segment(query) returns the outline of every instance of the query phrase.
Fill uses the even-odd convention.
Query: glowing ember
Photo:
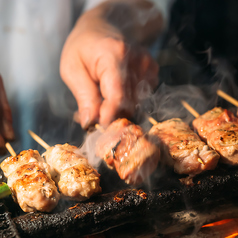
[[[203,227],[202,225],[202,228],[207,227],[217,226],[225,224],[232,221],[234,219],[226,219],[216,222],[204,225]]]
[[[224,237],[226,238],[233,238],[238,236],[238,233],[234,233],[234,234]]]
[[[222,235],[218,237],[231,238],[233,238],[238,237],[238,229],[237,231],[238,223],[238,218],[233,218],[235,219],[227,219],[221,220],[217,222],[212,223],[202,226],[202,228],[209,227],[209,229],[208,230],[204,229],[203,232],[213,232],[221,234]]]

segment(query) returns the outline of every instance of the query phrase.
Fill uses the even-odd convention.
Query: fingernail
[[[81,127],[84,129],[87,129],[89,127],[90,123],[90,114],[89,109],[84,109],[80,111],[80,115],[79,115]]]

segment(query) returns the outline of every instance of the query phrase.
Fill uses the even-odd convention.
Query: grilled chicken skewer
[[[222,109],[221,107],[216,107],[208,111],[202,115],[197,117],[193,122],[193,127],[198,133],[201,139],[205,141],[209,146],[218,152],[221,156],[221,162],[226,164],[237,165],[238,163],[238,118],[234,116],[234,114],[226,109]]]
[[[102,134],[98,139],[96,143],[96,155],[101,158],[107,163],[108,167],[116,170],[120,178],[128,184],[135,185],[139,185],[154,172],[157,167],[158,163],[160,159],[160,152],[159,148],[155,145],[149,136],[143,132],[141,127],[132,123],[128,120],[124,118],[119,118],[110,124],[109,126]]]
[[[206,142],[208,141],[210,142],[211,133],[217,130],[222,131],[222,128],[226,129],[225,128],[229,129],[229,127],[237,127],[235,126],[238,122],[238,118],[234,116],[234,114],[226,109],[222,109],[221,107],[216,107],[211,110],[208,111],[202,115],[193,120],[193,125],[194,129],[198,132],[199,136]]]
[[[179,174],[187,174],[191,177],[202,172],[206,170],[213,170],[217,165],[220,155],[215,151],[210,149],[199,137],[196,133],[192,131],[188,125],[179,118],[175,118],[159,123],[154,124],[154,125],[149,132],[149,135],[153,136],[158,139],[163,146],[167,154],[165,163],[170,165],[174,167],[175,172]]]
[[[198,132],[199,136],[205,141],[207,141],[207,144],[221,154],[221,162],[228,164],[234,165],[238,165],[238,118],[235,117],[234,114],[226,109],[218,108],[220,107],[216,107],[202,115],[194,120],[193,125],[194,129]]]
[[[83,201],[88,199],[92,196],[96,194],[101,192],[100,181],[100,176],[98,172],[89,164],[87,159],[82,156],[79,149],[75,146],[70,145],[66,143],[62,145],[58,144],[51,147],[40,138],[36,134],[29,130],[30,135],[47,150],[42,155],[50,166],[51,170],[51,174],[53,179],[56,183],[63,197],[67,199],[79,201]]]
[[[7,178],[7,183],[11,190],[13,198],[19,205],[24,212],[35,212],[33,211],[50,212],[55,208],[58,203],[60,196],[55,185],[55,183],[51,178],[49,166],[44,161],[44,160],[36,150],[26,150],[17,155],[13,155],[5,159],[1,164],[1,168]]]

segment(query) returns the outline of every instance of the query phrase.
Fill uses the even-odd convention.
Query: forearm
[[[154,4],[146,0],[133,0],[129,1],[125,0],[107,0],[100,4],[94,8],[84,13],[79,19],[80,24],[82,27],[82,20],[84,23],[85,27],[93,27],[98,31],[103,31],[109,28],[115,33],[115,37],[123,37],[125,41],[129,43],[142,44],[147,44],[154,40],[163,30],[164,26],[162,15],[159,11],[154,5]]]

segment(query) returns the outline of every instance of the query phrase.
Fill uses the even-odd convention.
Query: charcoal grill
[[[48,214],[39,212],[24,214],[11,198],[0,201],[0,237],[33,238],[82,237],[95,234],[102,233],[109,237],[164,237],[171,232],[180,232],[180,234],[191,234],[204,224],[228,218],[236,218],[238,213],[238,167],[232,167],[223,164],[213,171],[206,172],[194,178],[194,185],[188,187],[180,182],[180,176],[170,171],[156,171],[153,178],[151,187],[144,186],[133,190],[116,179],[111,187],[106,181],[102,181],[103,194],[94,197],[87,201],[81,203],[61,201],[53,212]],[[171,29],[162,48],[168,47],[172,54],[171,62],[166,62],[167,57],[159,56],[160,74],[160,83],[166,82],[170,85],[193,83],[213,83],[214,75],[218,78],[215,68],[219,62],[220,57],[227,57],[234,67],[238,69],[237,57],[237,32],[231,27],[232,32],[236,37],[229,37],[225,40],[224,36],[228,29],[222,24],[227,18],[230,25],[233,21],[229,19],[229,11],[225,11],[232,3],[232,19],[236,16],[237,2],[234,7],[235,1],[218,1],[216,7],[226,16],[218,14],[211,23],[215,24],[212,32],[206,20],[211,18],[214,7],[213,1],[194,1],[178,1],[172,10]],[[232,97],[237,94],[229,79],[225,81],[220,80],[221,86],[229,91]],[[209,60],[209,56],[206,52],[212,43],[216,46],[212,48],[215,55],[215,60]],[[179,39],[179,48],[174,51],[174,46],[170,47],[174,39]],[[197,63],[193,65],[185,63],[184,58]],[[110,181],[110,177],[102,173],[102,179]],[[209,84],[209,92],[206,98],[211,99],[212,92]],[[208,105],[199,104],[202,113]],[[192,57],[188,58],[187,51],[183,53],[184,49],[189,51]],[[209,39],[203,39],[207,30]],[[222,107],[227,108],[226,102],[222,101]],[[220,76],[230,75],[230,68],[228,67],[228,73]],[[177,57],[178,52],[185,57]],[[198,70],[197,61],[202,68]],[[208,7],[204,13],[204,4]],[[50,125],[45,130],[50,131]],[[225,47],[222,52],[218,49]],[[198,8],[194,9],[195,2]],[[212,106],[216,99],[212,100]],[[60,134],[63,130],[58,130]],[[237,76],[237,70],[234,75]],[[178,101],[176,97],[176,105]],[[113,187],[116,183],[117,187]]]
[[[12,212],[12,217],[8,216],[10,228],[2,226],[0,230],[2,234],[8,229],[14,229],[11,237],[27,237],[31,238],[44,237],[83,237],[89,235],[106,232],[111,234],[111,237],[121,237],[116,235],[123,235],[123,237],[141,237],[151,235],[158,235],[162,237],[170,232],[183,232],[188,233],[193,231],[204,224],[223,219],[235,217],[238,211],[237,195],[238,197],[238,168],[223,165],[212,171],[206,172],[195,177],[193,186],[186,186],[180,182],[180,176],[170,171],[166,171],[166,176],[156,177],[161,172],[157,170],[153,176],[153,188],[149,189],[145,186],[135,189],[126,187],[125,189],[104,193],[82,203],[61,201],[55,210],[48,214],[39,212],[24,214],[9,198],[6,204],[8,210]]]

